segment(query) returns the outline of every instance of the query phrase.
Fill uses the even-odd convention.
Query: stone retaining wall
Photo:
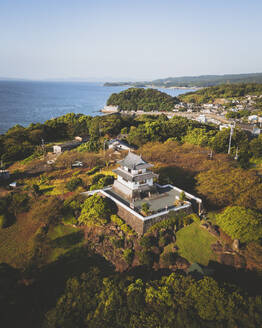
[[[116,204],[118,209],[117,215],[121,218],[129,225],[140,235],[142,235],[148,231],[148,229],[156,223],[168,218],[168,215],[166,214],[151,219],[145,220],[144,221],[137,217],[133,214],[128,211],[120,205]],[[177,213],[181,213],[190,214],[193,212],[191,207],[192,206],[179,210]]]
[[[152,226],[158,222],[162,221],[163,220],[168,218],[168,216],[166,213],[165,215],[157,217],[147,220],[146,219],[143,223],[143,233],[147,232],[151,226]],[[193,212],[192,207],[192,206],[185,208],[178,211],[176,212],[179,213],[184,214],[184,213],[188,215],[192,213]]]
[[[129,225],[140,235],[142,235],[144,232],[144,222],[133,214],[128,211],[120,205],[117,204],[118,211],[117,215],[121,218]]]

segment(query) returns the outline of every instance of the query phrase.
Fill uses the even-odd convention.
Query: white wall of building
[[[61,153],[62,149],[61,150],[61,146],[56,145],[54,146],[53,147],[53,152],[56,153]]]

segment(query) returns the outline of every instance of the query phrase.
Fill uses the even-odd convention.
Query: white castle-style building
[[[171,211],[176,212],[181,211],[185,213],[190,213],[194,210],[200,212],[201,208],[202,200],[186,192],[181,189],[171,185],[158,185],[155,181],[159,176],[150,170],[153,166],[142,159],[142,157],[131,152],[130,151],[126,157],[118,162],[121,165],[116,169],[112,171],[118,176],[112,186],[97,190],[90,191],[83,194],[91,195],[98,193],[113,200],[117,206],[118,210],[118,215],[140,235],[144,233],[154,224],[166,218]],[[147,203],[149,211],[146,214],[141,211],[144,203]],[[186,200],[180,201],[181,192],[185,194]]]
[[[123,160],[119,161],[120,167],[112,172],[114,172],[118,175],[113,185],[113,190],[118,193],[125,198],[131,201],[133,200],[140,199],[146,195],[150,197],[152,193],[156,192],[156,188],[154,184],[154,178],[157,178],[159,176],[148,170],[150,168],[154,166],[146,162],[139,156],[131,152],[126,156]]]

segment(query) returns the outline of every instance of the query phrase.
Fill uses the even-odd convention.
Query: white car
[[[73,163],[72,166],[73,167],[83,167],[83,163],[79,161],[77,161]]]

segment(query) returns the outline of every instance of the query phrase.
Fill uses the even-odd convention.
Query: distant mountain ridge
[[[262,83],[262,73],[249,73],[247,74],[235,74],[213,75],[190,76],[174,77],[170,77],[161,79],[157,79],[152,81],[134,82],[106,82],[103,86],[126,86],[143,87],[147,86],[168,88],[175,87],[191,88],[196,87],[196,88],[213,86],[221,84],[242,83]]]

